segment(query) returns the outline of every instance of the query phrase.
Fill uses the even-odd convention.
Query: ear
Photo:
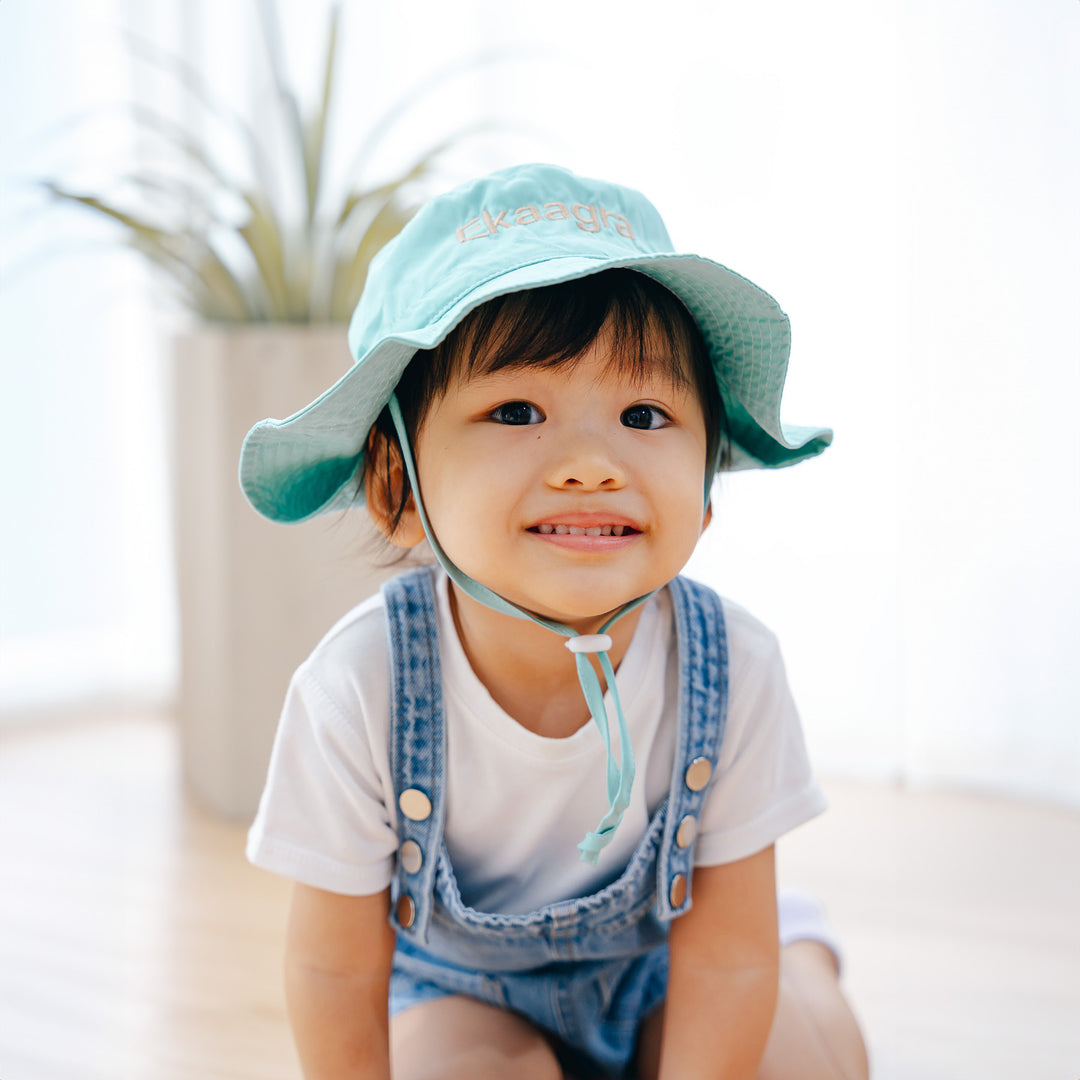
[[[370,516],[381,533],[394,545],[406,549],[412,549],[425,538],[423,526],[416,508],[414,495],[410,492],[403,511],[395,529],[393,522],[405,481],[404,463],[399,445],[374,428],[368,439],[364,477],[365,499]]]
[[[712,504],[710,500],[709,505],[705,509],[701,531],[702,535],[710,525],[713,515]]]

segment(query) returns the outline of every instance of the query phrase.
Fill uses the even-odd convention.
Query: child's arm
[[[294,891],[289,920],[285,954],[286,995],[293,1032],[306,1080],[389,1080],[388,1019],[388,991],[395,937],[387,919],[390,890],[371,896],[344,896],[297,884]]]
[[[727,1080],[750,1080],[756,1075],[772,1022],[778,990],[779,953],[776,918],[776,897],[773,847],[732,864],[696,868],[693,878],[693,906],[687,914],[675,920],[670,931],[670,972],[664,1018],[659,1076],[663,1080],[723,1077]]]

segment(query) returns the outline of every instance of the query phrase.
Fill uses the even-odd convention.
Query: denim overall
[[[464,905],[444,843],[444,719],[433,570],[420,567],[384,584],[391,662],[391,761],[398,804],[399,849],[392,891],[391,922],[397,934],[390,995],[390,1013],[446,995],[464,995],[520,1014],[551,1035],[566,1063],[612,1076],[625,1076],[632,1061],[639,1024],[664,1001],[667,977],[667,934],[671,920],[689,910],[696,825],[719,752],[726,719],[728,664],[721,600],[709,589],[682,577],[671,582],[679,662],[678,735],[670,787],[620,878],[591,895],[550,904],[525,915],[484,913]]]

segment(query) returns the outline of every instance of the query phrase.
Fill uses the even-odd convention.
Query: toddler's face
[[[643,381],[631,382],[608,368],[608,333],[604,331],[577,363],[552,369],[531,366],[454,379],[429,412],[418,434],[416,451],[420,488],[431,526],[450,559],[466,573],[520,607],[578,628],[667,582],[684,567],[702,531],[707,434],[702,410],[692,386],[675,386],[662,367]]]

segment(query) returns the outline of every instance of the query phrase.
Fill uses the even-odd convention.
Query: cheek
[[[485,521],[487,531],[494,527],[493,517],[508,506],[513,493],[508,490],[512,463],[503,455],[473,453],[459,444],[429,444],[426,448],[428,456],[418,465],[420,483],[426,511],[435,532],[441,536],[467,532],[477,543],[484,532],[477,532],[477,525]]]
[[[664,516],[670,524],[673,541],[692,552],[700,536],[707,519],[704,491],[704,469],[699,467],[689,468],[669,474],[668,482],[660,490]]]
[[[672,500],[679,502],[697,502],[699,511],[703,509],[706,448],[703,440],[690,431],[682,431],[662,452],[649,457],[647,465],[658,474],[656,478]]]

